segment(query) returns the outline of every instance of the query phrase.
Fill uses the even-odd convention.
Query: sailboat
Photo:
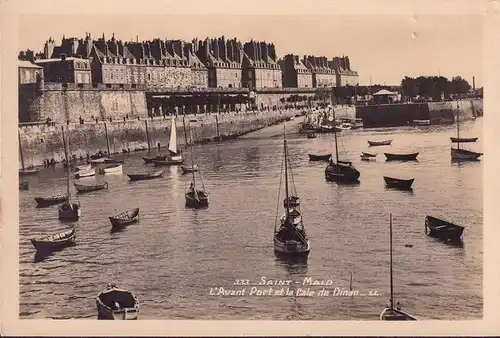
[[[185,194],[185,203],[186,207],[194,208],[198,208],[207,207],[209,203],[209,198],[208,194],[205,189],[202,180],[202,188],[197,190],[196,183],[195,172],[197,172],[194,167],[193,153],[193,149],[192,134],[191,135],[191,143],[190,147],[191,153],[191,164],[192,182],[188,190]],[[201,173],[200,178],[201,180]]]
[[[394,305],[393,278],[393,258],[392,260],[393,255],[392,236],[392,214],[390,214],[390,298],[389,303],[380,314],[380,320],[385,321],[398,321],[417,320],[416,318],[401,310],[399,303],[399,301],[395,308]]]
[[[169,145],[168,144],[169,155],[164,158],[149,158],[146,162],[152,161],[150,162],[157,166],[181,164],[185,161],[182,153],[180,149],[178,148],[177,144],[176,125],[174,116],[172,119],[172,125],[170,134]],[[145,162],[147,158],[143,158]]]
[[[337,133],[334,129],[335,149],[335,155],[336,153],[335,162],[332,158],[325,170],[325,180],[339,182],[337,181],[353,183],[351,182],[357,182],[360,176],[360,172],[352,166],[352,162],[344,161],[340,161],[339,158],[337,137]],[[335,120],[335,112],[331,104],[329,107],[333,112]]]
[[[457,105],[457,138],[451,138],[452,143],[456,143],[458,148],[451,148],[451,156],[452,160],[459,161],[473,161],[477,160],[483,154],[460,148],[460,143],[475,142],[478,138],[472,138],[464,139],[460,138],[460,114],[458,104]]]
[[[35,168],[25,168],[24,160],[24,156],[21,144],[20,134],[18,133],[19,148],[20,152],[22,169],[20,170],[19,171],[19,176],[22,176],[35,175],[39,173],[39,170]]]
[[[66,192],[67,198],[65,202],[59,206],[58,211],[59,219],[62,220],[74,221],[78,220],[81,214],[81,209],[79,201],[75,201],[72,199],[70,187],[71,175],[70,170],[67,170],[66,173],[67,177],[66,178]],[[68,160],[69,138],[67,141],[67,145],[64,139],[64,128],[63,130],[63,141],[66,144],[65,149],[65,157],[66,161]]]
[[[300,209],[300,200],[295,192],[290,195],[289,186],[288,170],[290,169],[291,176],[292,190],[295,190],[293,182],[293,174],[291,171],[291,165],[289,168],[287,149],[286,131],[285,129],[284,140],[284,164],[285,198],[283,204],[285,211],[279,222],[276,222],[274,230],[274,251],[276,255],[295,256],[303,256],[307,257],[310,251],[310,242],[306,233]],[[281,182],[279,189],[281,192]],[[278,201],[280,200],[278,193]]]

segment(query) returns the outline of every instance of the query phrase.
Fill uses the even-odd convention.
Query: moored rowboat
[[[451,142],[454,143],[472,143],[477,141],[478,139],[477,137],[473,138],[464,138],[450,137]]]
[[[174,165],[183,164],[184,160],[182,157],[179,159],[161,160],[152,160],[152,163],[156,166],[163,166]]]
[[[393,140],[386,140],[382,141],[368,141],[369,145],[372,146],[378,146],[391,145],[392,141]]]
[[[384,176],[384,180],[387,187],[405,190],[407,190],[411,189],[411,187],[414,181],[414,179],[401,179]]]
[[[52,251],[70,245],[75,244],[76,234],[76,229],[74,228],[67,231],[37,239],[32,239],[30,240],[32,244],[38,252],[43,251]]]
[[[183,174],[191,173],[193,172],[197,172],[198,170],[198,165],[193,165],[195,166],[181,166],[181,168],[183,172]]]
[[[130,182],[131,181],[147,180],[151,179],[163,177],[163,170],[158,170],[150,173],[134,174],[128,174],[126,175],[130,178]]]
[[[384,153],[384,154],[386,157],[387,161],[412,161],[416,160],[419,153],[417,152],[418,153],[402,154]]]
[[[78,179],[86,177],[91,177],[96,175],[96,170],[92,168],[91,168],[87,170],[80,170],[76,172],[75,173],[74,175],[75,179]]]
[[[465,228],[447,221],[434,217],[430,216],[426,216],[425,221],[425,226],[426,232],[428,231],[429,236],[435,237],[444,240],[453,242],[460,241]]]
[[[96,298],[96,303],[98,314],[98,319],[117,320],[137,320],[139,313],[139,303],[136,296],[132,292],[122,289],[117,288],[115,285],[108,284],[107,288],[104,291],[100,292]]]
[[[62,203],[67,200],[68,195],[64,194],[58,194],[60,195],[56,195],[47,197],[36,197],[34,198],[37,204],[37,207],[41,208],[50,206]]]
[[[132,224],[138,221],[139,215],[139,208],[135,208],[118,214],[109,218],[110,221],[112,225],[112,228],[120,228],[127,225]]]
[[[330,154],[318,155],[312,154],[308,154],[310,162],[311,161],[329,161],[332,155]]]
[[[85,185],[73,183],[78,193],[82,193],[95,191],[105,189],[109,188],[108,187],[108,182],[104,181],[106,182],[95,184],[89,185]]]
[[[122,168],[123,168],[122,164],[112,164],[100,169],[99,170],[100,174],[121,174],[122,172]]]
[[[20,169],[19,172],[19,176],[22,176],[35,175],[39,173],[39,169],[35,168],[31,168],[33,169]]]
[[[167,156],[166,155],[162,156],[163,155],[158,155],[154,157],[143,157],[144,162],[147,163],[152,163],[153,160],[159,160],[163,161],[165,160]]]

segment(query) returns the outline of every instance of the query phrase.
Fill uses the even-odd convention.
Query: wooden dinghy
[[[30,240],[32,244],[38,252],[44,252],[57,250],[62,248],[68,246],[75,244],[76,236],[76,228],[71,228],[73,229],[53,235],[49,235],[42,238],[36,239],[32,239]]]
[[[387,161],[413,161],[417,160],[417,156],[419,155],[418,151],[417,153],[403,154],[384,153],[384,154],[386,157]]]
[[[452,148],[451,149],[451,157],[453,161],[476,161],[480,159],[478,158],[484,154],[464,149]]]
[[[36,197],[34,198],[37,204],[37,207],[40,208],[48,207],[54,205],[62,203],[66,201],[68,197],[67,194],[57,194],[59,195],[55,195],[47,197]]]
[[[105,159],[105,157],[100,158],[90,159],[89,162],[91,164],[99,164],[104,163]]]
[[[29,190],[29,181],[24,181],[26,182],[19,182],[19,190]]]
[[[87,177],[91,177],[96,175],[96,170],[92,168],[85,170],[80,170],[74,173],[75,180],[76,179],[78,179]]]
[[[369,146],[383,146],[390,145],[392,144],[392,140],[385,140],[383,141],[368,141]]]
[[[162,160],[152,160],[152,163],[156,166],[162,166],[177,165],[182,164],[184,163],[184,159],[182,156],[179,158],[176,157],[174,160],[173,158]]]
[[[198,170],[198,165],[193,165],[195,166],[181,166],[181,168],[183,172],[183,174],[191,173],[193,172],[197,172]]]
[[[100,169],[99,170],[100,174],[120,174],[123,172],[123,168],[122,164],[112,164]]]
[[[166,160],[167,156],[165,155],[156,155],[158,156],[150,157],[142,157],[145,163],[152,163],[153,160],[158,160],[162,161]]]
[[[199,189],[195,189],[197,190],[189,190],[185,195],[185,206],[191,208],[195,208],[195,209],[199,208],[208,207],[209,203],[209,199],[208,194],[206,191]]]
[[[425,221],[425,229],[429,236],[441,239],[441,240],[453,242],[458,242],[461,240],[463,232],[465,228],[447,221],[434,217],[430,216],[426,216]]]
[[[151,179],[163,177],[163,170],[159,170],[149,173],[132,174],[128,174],[126,175],[130,178],[130,182],[131,181],[147,180]]]
[[[365,161],[369,161],[376,160],[376,154],[374,154],[363,152],[360,156],[361,160]]]
[[[411,187],[414,181],[414,179],[401,179],[384,176],[384,180],[387,187],[392,188],[403,190],[409,190],[413,189]]]
[[[77,173],[75,172],[86,171],[91,170],[92,168],[91,164],[87,164],[83,165],[80,165],[75,168],[74,172]]]
[[[105,158],[104,163],[109,164],[120,164],[124,163],[124,160],[108,158]]]
[[[104,181],[106,182],[88,185],[85,185],[73,183],[78,193],[85,193],[100,190],[109,188],[108,187],[108,182]]]
[[[451,142],[454,143],[472,143],[477,141],[478,139],[477,137],[473,138],[464,138],[450,137]]]
[[[113,229],[117,228],[121,228],[128,225],[132,224],[138,221],[139,217],[139,208],[135,208],[118,214],[109,218],[110,221]]]
[[[27,169],[20,169],[19,172],[19,176],[23,176],[36,175],[39,173],[39,169],[35,168],[30,168],[32,169],[25,168]]]
[[[310,162],[311,161],[325,161],[325,162],[329,161],[332,155],[333,154],[326,154],[320,155],[312,154],[308,154]]]
[[[59,220],[68,221],[74,221],[78,220],[81,215],[81,208],[79,202],[74,203],[74,202],[66,200],[63,204],[61,204],[58,208],[58,216]]]
[[[139,303],[137,297],[131,292],[127,290],[117,288],[115,285],[109,284],[108,285],[105,290],[99,293],[96,298],[96,304],[98,315],[98,319],[111,320],[137,320],[139,313]]]

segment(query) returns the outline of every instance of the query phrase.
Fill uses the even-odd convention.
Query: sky
[[[185,14],[155,14],[80,15],[70,14],[62,15],[26,14],[19,16],[18,45],[19,50],[43,51],[44,42],[51,36],[59,44],[64,33],[66,37],[84,37],[87,31],[96,39],[104,34],[107,39],[114,33],[116,38],[125,41],[135,40],[137,35],[140,41],[154,38],[191,40],[195,38],[218,37],[223,35],[227,38],[238,37],[243,43],[253,39],[275,43],[278,58],[288,54],[326,56],[330,59],[335,56],[349,55],[351,68],[358,71],[361,85],[374,84],[398,85],[404,76],[421,76],[441,75],[450,79],[459,74],[471,83],[474,75],[477,87],[482,86],[482,18],[477,15],[421,15],[417,16],[403,15],[269,15],[213,14]]]

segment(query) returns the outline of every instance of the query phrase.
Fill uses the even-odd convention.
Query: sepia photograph
[[[22,320],[248,320],[291,321],[450,321],[484,319],[484,270],[483,174],[489,153],[483,128],[484,50],[484,17],[479,14],[348,14],[324,13],[320,15],[245,13],[123,13],[76,11],[69,13],[25,13],[17,17],[17,39],[9,67],[17,67],[17,111],[8,112],[18,127],[8,147],[17,156],[18,188],[18,318]]]

